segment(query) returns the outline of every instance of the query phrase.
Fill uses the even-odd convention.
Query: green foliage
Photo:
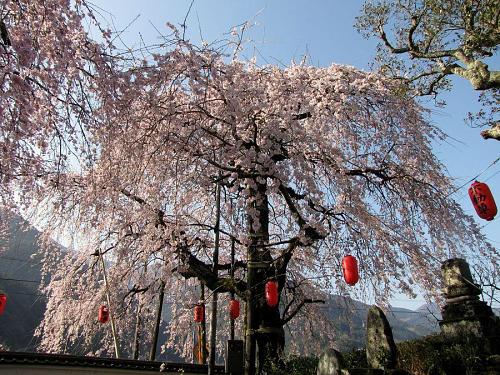
[[[472,374],[482,367],[486,354],[484,350],[484,342],[468,337],[464,337],[458,340],[452,341],[445,340],[441,335],[433,335],[417,340],[398,343],[399,359],[398,367],[416,375],[425,374],[433,375],[448,374]]]
[[[452,89],[450,76],[455,75],[468,80],[474,89],[482,91],[480,99],[485,109],[475,114],[470,114],[470,119],[482,125],[494,126],[498,120],[497,104],[500,86],[500,72],[494,66],[488,67],[489,59],[496,57],[500,40],[500,31],[498,24],[500,9],[498,0],[366,0],[356,21],[355,27],[365,38],[375,38],[379,40],[375,65],[382,73],[396,78],[408,85],[409,92],[420,96],[429,95],[435,97],[439,92]],[[500,136],[487,132],[482,137],[500,139]],[[437,104],[445,104],[441,100]]]
[[[269,375],[315,375],[317,370],[318,362],[318,357],[307,357],[291,355],[284,359],[284,364],[280,365],[274,364],[270,364],[267,369],[266,373]]]
[[[344,359],[345,367],[349,369],[354,368],[364,368],[368,367],[367,363],[366,352],[365,348],[361,348],[363,349],[356,349],[352,351],[346,353],[342,353]]]
[[[405,1],[393,0],[365,1],[360,15],[356,20],[356,28],[366,37],[376,37],[380,38],[379,55],[387,69],[401,72],[404,65],[407,69],[403,71],[414,77],[410,82],[421,84],[427,89],[421,91],[431,95],[437,89],[445,88],[445,75],[457,74],[470,80],[476,89],[485,90],[499,87],[498,81],[489,76],[476,87],[470,75],[466,74],[468,69],[473,69],[473,63],[492,56],[496,53],[500,38],[498,27],[498,0],[409,0]],[[409,58],[402,66],[396,55],[404,56]]]
[[[468,336],[464,336],[453,341],[445,339],[441,334],[435,334],[416,340],[402,342],[397,345],[399,356],[397,369],[404,370],[413,375],[441,375],[458,374],[471,375],[487,369],[487,358],[490,353],[485,349],[485,341]],[[266,368],[266,375],[315,375],[317,370],[318,358],[314,357],[288,356],[281,365],[272,364]],[[343,353],[344,367],[348,369],[359,368],[368,368],[365,348]]]

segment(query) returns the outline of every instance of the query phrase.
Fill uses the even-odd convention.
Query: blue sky
[[[376,39],[366,40],[352,27],[363,3],[361,0],[215,0],[195,0],[186,22],[186,37],[196,44],[200,43],[201,37],[208,42],[224,39],[232,27],[248,21],[253,25],[245,35],[252,41],[243,56],[250,58],[255,55],[259,64],[289,64],[292,60],[299,61],[307,54],[311,65],[324,66],[334,63],[351,65],[366,70],[375,53]],[[455,78],[453,91],[442,96],[447,102],[446,108],[434,108],[431,102],[426,105],[432,109],[431,121],[451,136],[446,142],[434,145],[434,151],[447,168],[449,175],[455,179],[458,187],[485,169],[489,164],[500,156],[500,142],[492,140],[484,141],[479,135],[479,130],[471,128],[464,123],[466,112],[478,110],[477,95],[467,81]],[[92,0],[93,4],[103,9],[102,14],[107,20],[112,22],[116,30],[122,30],[135,20],[121,36],[128,48],[137,46],[141,36],[147,45],[160,41],[158,31],[168,33],[165,23],[169,22],[179,27],[184,22],[191,0]],[[500,161],[480,176],[479,180],[487,182],[500,207]],[[476,217],[484,232],[496,247],[500,246],[500,218],[488,223]],[[467,193],[468,184],[454,196],[468,214],[475,215]],[[399,295],[393,302],[398,306],[415,307],[422,303],[420,299],[412,302]],[[490,62],[491,67],[500,69],[500,58],[496,55]]]

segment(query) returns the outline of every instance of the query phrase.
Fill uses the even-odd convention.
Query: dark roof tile
[[[14,352],[0,351],[0,366],[4,364],[37,365],[64,366],[84,367],[107,368],[114,368],[135,370],[159,372],[162,362],[133,360],[127,359],[104,358],[98,357],[76,356],[57,354],[36,353]],[[187,363],[170,363],[166,362],[164,371],[178,371],[182,370],[194,373],[207,373],[207,366]],[[215,373],[220,374],[224,374],[224,366],[216,366]]]

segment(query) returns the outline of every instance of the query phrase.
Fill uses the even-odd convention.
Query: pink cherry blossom
[[[110,41],[110,31],[103,30],[103,43],[90,40],[83,26],[85,2],[51,1],[8,2],[4,19],[10,42],[3,41],[0,55],[3,77],[0,96],[2,147],[0,151],[2,197],[36,210],[44,230],[44,292],[49,300],[45,317],[38,330],[42,351],[112,354],[110,327],[97,323],[97,309],[105,300],[105,289],[97,255],[102,252],[106,260],[111,297],[110,311],[115,317],[123,355],[131,355],[137,311],[141,313],[140,336],[142,357],[149,351],[155,306],[162,279],[171,313],[164,348],[174,348],[186,358],[191,358],[193,325],[192,308],[200,296],[199,281],[222,294],[221,307],[228,292],[234,292],[254,314],[250,326],[275,329],[256,335],[260,354],[280,354],[284,343],[284,324],[297,335],[297,342],[312,341],[304,350],[312,350],[335,337],[334,328],[314,301],[326,300],[331,293],[385,302],[398,290],[413,296],[419,286],[432,295],[439,291],[439,263],[451,256],[475,253],[472,262],[494,271],[499,259],[498,250],[489,245],[473,221],[448,194],[454,186],[432,151],[432,143],[446,137],[427,120],[427,112],[407,96],[397,82],[347,66],[335,65],[324,68],[296,64],[284,69],[227,59],[220,52],[198,47],[180,39],[173,40],[169,48],[136,58],[133,52],[119,54]],[[222,183],[220,275],[212,273],[211,254],[214,246],[215,184]],[[360,281],[354,289],[343,284],[340,262],[344,254],[356,255],[360,266]],[[268,310],[263,295],[265,280],[275,278],[279,281],[280,309]],[[229,320],[227,311],[219,310],[221,325],[218,350],[222,351]],[[230,241],[234,240],[237,264],[234,281],[228,277]],[[74,241],[68,252],[53,247],[56,238]],[[253,271],[258,281],[249,289],[247,276]],[[252,271],[248,261],[269,266]],[[243,316],[238,322],[238,335],[242,337]]]

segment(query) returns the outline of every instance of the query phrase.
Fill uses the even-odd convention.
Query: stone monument
[[[392,330],[386,317],[382,310],[376,306],[371,306],[368,312],[367,323],[366,354],[369,367],[375,369],[395,369],[397,362],[397,349],[393,337]]]
[[[439,324],[443,335],[451,339],[466,337],[473,338],[481,340],[486,339],[491,342],[496,341],[499,337],[500,319],[496,317],[491,308],[484,301],[480,301],[479,296],[481,292],[479,285],[475,284],[472,277],[468,263],[464,259],[458,258],[454,258],[444,261],[441,268],[444,288],[443,292],[446,299],[446,303],[442,310],[442,320]],[[498,348],[494,351],[498,352]]]
[[[333,348],[326,351],[319,357],[319,361],[317,371],[317,375],[342,375],[342,368],[344,365],[342,354]]]

